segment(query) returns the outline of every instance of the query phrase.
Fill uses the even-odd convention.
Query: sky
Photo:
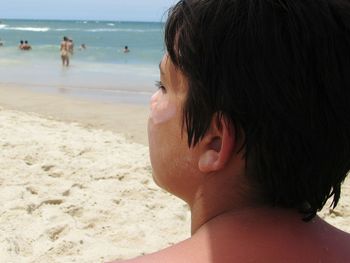
[[[160,22],[167,9],[178,1],[176,0],[55,0],[1,0],[0,19],[12,18],[33,19],[60,19],[64,20],[68,19],[77,20],[101,20],[124,21],[149,21]]]

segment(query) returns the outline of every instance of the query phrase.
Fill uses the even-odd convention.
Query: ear
[[[211,121],[210,127],[201,142],[201,148],[200,155],[198,163],[198,167],[201,172],[206,173],[214,172],[220,170],[225,167],[225,166],[232,156],[232,153],[235,147],[234,130],[232,126],[223,117],[219,120],[216,114]]]

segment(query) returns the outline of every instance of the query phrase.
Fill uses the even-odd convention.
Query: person
[[[68,40],[68,37],[64,36],[60,46],[61,57],[62,63],[63,66],[67,66],[68,68],[70,61],[70,44]]]
[[[350,48],[350,6],[347,1],[337,0],[312,1],[296,0],[181,0],[170,10],[165,30],[166,52],[160,64],[159,90],[152,96],[148,130],[150,157],[155,182],[164,189],[187,202],[191,211],[191,238],[158,252],[126,261],[134,263],[154,262],[350,262],[350,235],[330,225],[317,216],[328,199],[332,199],[332,208],[336,207],[340,197],[342,183],[350,171]]]
[[[2,47],[4,45],[2,41],[1,40],[0,38],[0,47]]]
[[[74,44],[72,39],[68,39],[69,52],[71,56],[74,54]]]
[[[125,53],[129,53],[130,51],[128,47],[129,46],[125,46],[123,52]]]
[[[20,40],[20,45],[17,47],[22,50],[23,49],[24,41],[22,40]]]
[[[24,50],[31,50],[32,48],[30,44],[29,44],[27,40],[26,41],[25,39],[24,44],[23,43],[21,49]]]
[[[81,44],[79,48],[80,52],[81,51],[86,49],[86,45],[85,44]]]

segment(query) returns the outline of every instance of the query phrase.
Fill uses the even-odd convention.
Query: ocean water
[[[158,64],[164,52],[163,35],[163,23],[141,22],[95,21],[65,21],[43,20],[2,20],[0,24],[0,38],[3,45],[0,49],[0,84],[13,84],[46,92],[60,92],[64,90],[65,94],[99,100],[146,103],[154,90],[154,83],[158,78]],[[67,68],[62,67],[59,48],[64,35],[74,40],[74,54],[71,58],[71,65]],[[32,47],[32,51],[23,51],[18,48],[20,40],[27,40]],[[130,48],[130,53],[124,53],[123,49],[126,45]],[[84,51],[79,48],[82,43],[87,47]]]

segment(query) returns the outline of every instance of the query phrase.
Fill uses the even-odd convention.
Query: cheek
[[[162,92],[158,90],[152,97],[150,104],[150,116],[148,122],[148,135],[150,158],[153,171],[153,178],[158,185],[163,188],[167,188],[167,176],[173,172],[170,164],[173,157],[172,153],[177,152],[177,145],[173,142],[179,142],[180,136],[180,131],[177,126],[177,107],[175,102],[170,101],[167,95],[162,94]]]
[[[173,118],[176,114],[176,105],[163,97],[164,95],[161,94],[161,91],[157,91],[152,97],[151,101],[150,112],[150,119],[152,119],[153,123],[156,124],[160,124],[168,121]]]

